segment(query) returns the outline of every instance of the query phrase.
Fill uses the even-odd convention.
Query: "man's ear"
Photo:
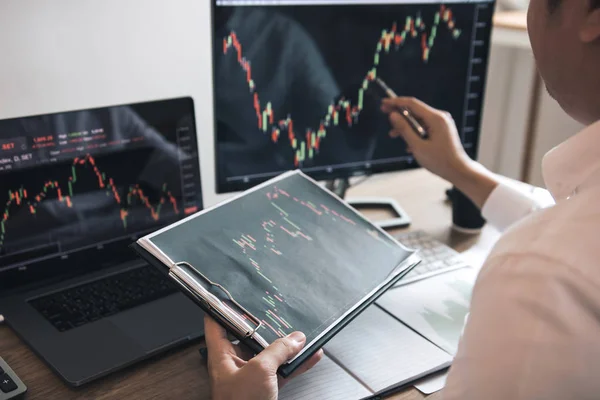
[[[580,39],[585,43],[591,43],[600,39],[600,8],[596,8],[592,9],[590,4],[590,10],[587,14],[585,18],[584,23],[580,31]]]

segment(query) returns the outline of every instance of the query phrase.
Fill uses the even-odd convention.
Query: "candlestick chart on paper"
[[[446,29],[454,40],[458,40],[463,32],[456,24],[451,7],[441,5],[431,21],[425,21],[420,14],[406,16],[404,21],[394,22],[392,26],[383,28],[377,42],[373,43],[374,51],[372,67],[366,73],[357,94],[353,97],[355,101],[343,96],[336,102],[331,103],[324,112],[318,126],[302,128],[295,126],[293,112],[285,115],[275,108],[269,99],[262,98],[260,92],[260,83],[253,79],[252,60],[247,59],[244,53],[244,44],[233,30],[223,41],[223,55],[235,57],[246,80],[249,92],[248,106],[253,107],[256,115],[256,123],[259,130],[268,135],[274,144],[284,140],[293,150],[293,165],[297,167],[302,166],[307,159],[312,159],[319,154],[321,142],[327,138],[328,128],[344,124],[350,127],[358,122],[363,109],[366,93],[373,81],[378,75],[379,66],[390,53],[401,52],[407,42],[416,41],[421,46],[420,57],[423,63],[428,63],[432,52],[436,50],[437,38],[440,30]]]
[[[359,301],[388,275],[409,253],[395,242],[359,217],[349,208],[313,183],[298,175],[292,176],[255,191],[154,237],[152,241],[174,259],[186,259],[206,276],[227,288],[234,298],[263,323],[259,332],[269,343],[296,330],[302,330],[310,340],[318,335],[322,329],[339,317],[350,305]]]
[[[69,247],[66,235],[74,241],[85,231],[91,236],[122,236],[139,228],[157,226],[181,215],[195,211],[183,209],[177,197],[178,187],[169,187],[167,183],[161,183],[153,187],[144,182],[135,182],[138,169],[130,163],[113,161],[119,157],[98,157],[86,154],[65,162],[43,168],[18,171],[4,177],[3,186],[7,192],[0,195],[0,255],[10,254],[13,249],[18,249],[20,241],[29,242],[32,247],[49,245],[52,249]],[[133,152],[128,155],[133,160],[143,161]]]
[[[270,252],[277,256],[282,256],[285,250],[279,248],[277,238],[280,234],[300,242],[311,242],[315,239],[304,232],[292,219],[295,219],[280,204],[290,203],[293,201],[295,206],[299,205],[319,217],[339,224],[339,229],[344,229],[344,224],[356,226],[356,222],[345,214],[329,208],[323,204],[316,204],[291,195],[286,191],[275,186],[272,190],[264,193],[273,208],[272,211],[278,216],[274,219],[266,219],[260,223],[264,235],[259,236],[263,245],[263,251]],[[257,274],[272,286],[272,291],[266,290],[263,298],[266,308],[262,322],[266,326],[276,335],[280,337],[286,336],[295,328],[282,317],[278,315],[278,305],[285,303],[284,296],[275,285],[273,281],[261,271],[261,265],[251,257],[258,251],[259,241],[249,234],[243,234],[233,241],[247,258]],[[378,240],[380,235],[372,228],[368,233]]]

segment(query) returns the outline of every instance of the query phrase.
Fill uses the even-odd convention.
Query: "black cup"
[[[481,213],[480,209],[465,195],[454,187],[448,193],[452,206],[452,216],[453,228],[464,233],[478,233],[485,224],[486,222]]]

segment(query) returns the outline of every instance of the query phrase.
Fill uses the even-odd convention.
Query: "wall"
[[[542,160],[546,152],[583,129],[584,126],[574,120],[563,111],[555,100],[551,98],[543,86],[539,93],[539,108],[533,133],[534,147],[533,145],[532,159],[530,164],[528,182],[538,186],[544,186],[541,166]]]
[[[1,0],[0,8],[0,118],[151,100],[189,95],[195,99],[201,156],[201,167],[206,203],[215,202],[212,144],[211,66],[209,49],[211,45],[209,21],[209,0],[65,0]]]
[[[534,89],[535,64],[530,49],[498,44],[497,42],[491,46],[483,115],[479,151],[479,161],[493,171],[514,179],[521,179],[522,174],[525,145],[529,130],[529,119],[531,108],[531,100]]]

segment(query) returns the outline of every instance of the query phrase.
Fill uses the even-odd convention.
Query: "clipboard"
[[[139,256],[151,265],[160,269],[160,271],[179,286],[183,293],[249,349],[256,354],[262,351],[268,344],[261,336],[256,333],[261,324],[258,318],[254,316],[232,297],[230,293],[218,283],[212,281],[199,272],[190,264],[184,261],[177,263],[169,269],[137,243],[132,243],[131,247],[137,252]],[[314,354],[361,313],[421,262],[419,256],[413,255],[404,262],[406,268],[362,303],[312,345],[310,349],[292,361],[279,367],[278,373],[284,378],[290,376],[300,365]],[[231,302],[236,305],[240,311],[228,313],[214,306],[206,292],[198,289],[206,285],[221,288],[228,296]],[[254,327],[249,323],[239,323],[242,318],[240,313],[245,313],[250,321],[254,321]]]
[[[171,280],[176,283],[183,293],[255,354],[260,353],[270,343],[262,337],[259,331],[262,325],[262,320],[250,312],[248,305],[233,296],[226,286],[212,276],[207,276],[206,271],[212,270],[205,266],[202,270],[186,260],[171,259],[157,244],[145,237],[130,245],[141,258],[157,268]],[[415,252],[400,246],[404,249],[406,256],[385,269],[387,275],[377,286],[369,287],[359,299],[347,307],[331,321],[327,321],[325,327],[307,343],[300,354],[279,368],[278,374],[285,378],[292,374],[300,365],[314,354],[363,311],[414,268],[421,261]],[[308,181],[316,183],[297,170],[281,175],[278,179],[282,180],[291,175],[302,175]],[[369,226],[394,240],[391,236],[369,222]],[[270,184],[273,180],[258,186],[253,190],[258,190]],[[325,191],[333,198],[331,193],[320,187],[319,191]],[[183,224],[194,215],[179,222]],[[335,197],[335,202],[343,203],[339,198]],[[365,220],[357,211],[351,211]],[[269,331],[264,326],[262,332]],[[243,194],[230,200],[234,201]],[[199,213],[208,213],[211,209]],[[225,203],[212,207],[217,208]]]

